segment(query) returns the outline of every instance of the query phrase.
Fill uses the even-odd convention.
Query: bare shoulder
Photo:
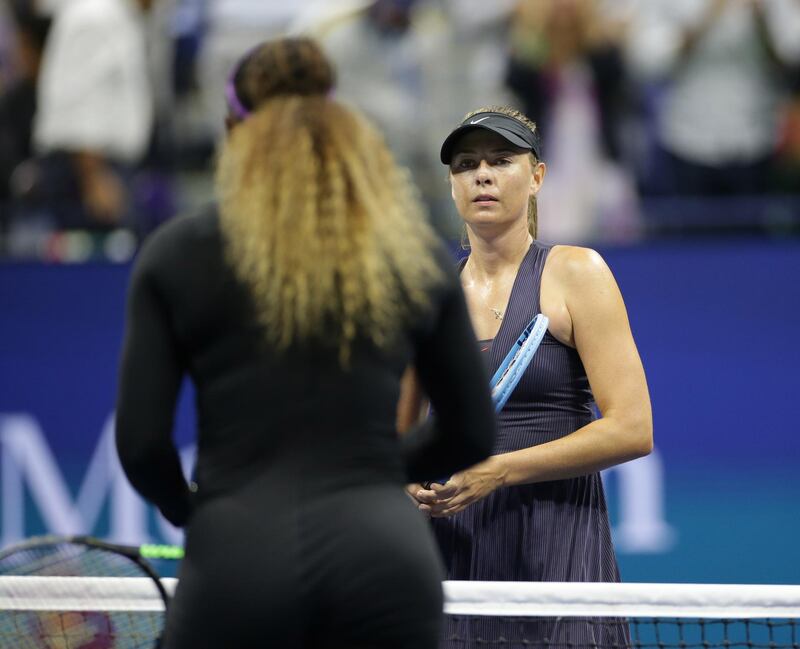
[[[577,246],[557,245],[550,250],[543,271],[541,285],[540,302],[541,310],[550,320],[549,332],[558,340],[569,347],[575,347],[575,330],[576,318],[580,319],[584,314],[585,307],[592,302],[592,296],[610,293],[609,287],[615,286],[607,266],[600,255],[592,249]]]
[[[602,256],[596,251],[590,248],[567,245],[556,245],[551,250],[547,260],[547,270],[551,278],[566,289],[575,290],[581,292],[595,289],[607,283],[615,283],[611,271]]]

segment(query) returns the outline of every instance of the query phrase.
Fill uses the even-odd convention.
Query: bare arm
[[[626,311],[619,289],[610,271],[600,255],[587,249],[573,248],[565,255],[558,274],[564,283],[566,303],[572,322],[575,345],[583,363],[597,404],[603,417],[567,436],[539,446],[497,457],[504,486],[574,477],[598,471],[647,454],[652,450],[652,420],[649,396],[642,364],[632,336]]]
[[[99,223],[114,224],[118,222],[124,209],[127,198],[124,186],[114,170],[108,165],[102,156],[90,151],[83,151],[74,154],[73,158],[79,179],[83,203],[90,217]]]
[[[428,407],[428,402],[423,392],[415,370],[413,366],[408,366],[401,380],[400,396],[398,402],[396,427],[399,435],[403,435],[411,428],[421,422]],[[420,483],[411,483],[406,486],[406,492],[416,504],[420,504],[414,495],[424,488]]]
[[[563,293],[572,326],[572,337],[585,368],[597,403],[603,417],[557,440],[522,450],[494,456],[473,468],[455,475],[446,485],[433,485],[431,490],[416,494],[417,499],[427,503],[433,516],[452,515],[499,487],[570,478],[592,473],[647,454],[652,450],[652,423],[650,402],[644,372],[631,332],[625,307],[618,287],[607,265],[596,252],[582,248],[566,248],[554,265],[552,275]]]
[[[401,380],[400,395],[398,403],[396,423],[397,430],[400,436],[413,426],[419,423],[424,418],[424,412],[427,408],[427,400],[424,395],[415,370],[413,366],[409,366],[404,373]]]

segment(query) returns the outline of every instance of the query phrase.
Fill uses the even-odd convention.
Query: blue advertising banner
[[[800,441],[795,390],[800,354],[800,289],[800,242],[737,241],[672,242],[602,251],[620,284],[647,373],[654,407],[656,449],[652,456],[609,470],[605,476],[623,578],[628,581],[800,583],[799,551]],[[181,535],[132,492],[120,470],[113,445],[113,414],[118,356],[121,343],[128,267],[99,264],[64,266],[9,264],[0,266],[0,541],[3,545],[33,534],[85,532],[129,543],[181,542]],[[176,434],[188,469],[193,458],[191,390],[186,388],[177,417]]]

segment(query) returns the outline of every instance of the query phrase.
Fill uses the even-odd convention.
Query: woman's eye
[[[495,161],[495,165],[503,166],[507,165],[511,163],[511,160],[508,158],[500,158]]]
[[[473,167],[474,165],[474,161],[470,159],[462,159],[457,163],[457,167],[461,169],[468,169]]]

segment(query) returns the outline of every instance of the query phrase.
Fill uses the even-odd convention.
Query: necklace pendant
[[[491,310],[494,314],[495,318],[502,321],[503,319],[503,315],[501,310],[497,309],[491,308]]]

